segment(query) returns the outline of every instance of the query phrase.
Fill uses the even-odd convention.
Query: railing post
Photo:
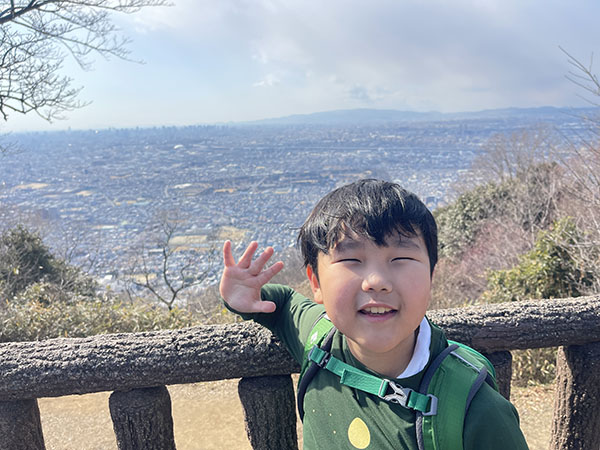
[[[170,396],[165,386],[137,389],[122,392],[118,391],[113,392],[109,399],[109,406],[119,450],[175,450]]]
[[[7,401],[0,402],[0,450],[45,450],[45,446],[43,436],[38,405],[36,399],[23,399],[25,400]]]
[[[550,449],[555,450],[599,450],[600,444],[600,342],[596,342],[579,346],[559,347],[557,358],[557,381]]]
[[[512,353],[508,351],[500,351],[491,353],[485,355],[493,365],[496,371],[496,378],[501,395],[510,400],[512,369]]]
[[[295,399],[291,376],[287,375],[280,376],[270,376],[247,378],[242,378],[238,385],[238,392],[243,407],[247,434],[253,449],[258,450],[298,450],[298,442],[296,424]]]

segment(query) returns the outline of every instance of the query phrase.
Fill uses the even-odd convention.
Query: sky
[[[560,46],[586,65],[590,65],[595,51],[600,52],[600,2],[594,0],[294,0],[174,0],[174,6],[147,8],[135,14],[115,16],[114,21],[129,39],[133,59],[144,60],[144,64],[97,57],[92,71],[84,71],[67,58],[63,73],[74,79],[74,85],[84,87],[79,98],[90,103],[86,107],[67,113],[66,119],[48,123],[33,114],[24,115],[13,114],[0,126],[0,132],[35,130],[87,129],[206,124],[243,121],[341,109],[366,108],[451,112],[474,111],[507,107],[586,106],[581,90],[565,77],[572,68]]]

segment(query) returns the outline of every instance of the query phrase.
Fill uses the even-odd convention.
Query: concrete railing
[[[111,391],[109,406],[119,449],[175,449],[170,398],[166,385],[240,378],[239,392],[246,418],[246,431],[254,449],[297,449],[295,402],[290,374],[298,371],[298,366],[269,332],[253,323],[243,323],[144,333],[104,335],[77,339],[53,339],[44,341],[0,344],[0,450],[36,450],[45,449],[37,398]],[[600,442],[600,296],[574,299],[532,301],[433,311],[428,316],[446,331],[448,337],[468,344],[488,355],[497,368],[502,394],[510,396],[511,358],[510,350],[559,346],[556,398],[550,449],[599,449]]]

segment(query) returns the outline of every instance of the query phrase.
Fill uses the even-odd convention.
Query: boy
[[[284,286],[266,284],[283,266],[282,261],[263,269],[274,252],[270,247],[252,261],[258,243],[252,242],[236,264],[228,241],[224,246],[224,270],[219,290],[229,308],[266,326],[278,336],[299,363],[305,358],[305,344],[311,337],[315,324],[324,311],[337,330],[331,339],[330,355],[348,366],[383,380],[393,380],[392,385],[417,391],[429,365],[449,345],[443,333],[425,318],[430,297],[431,281],[437,258],[437,228],[432,214],[419,199],[396,184],[377,180],[361,180],[332,191],[320,200],[302,227],[298,237],[314,299],[309,300]],[[386,401],[387,388],[383,395],[375,395],[350,386],[330,370],[318,370],[308,385],[304,399],[303,437],[305,449],[417,449],[417,413],[405,404]],[[513,406],[485,382],[471,401],[464,423],[462,437],[464,449],[526,449],[527,445],[519,428],[517,413]],[[452,450],[456,445],[443,446]]]

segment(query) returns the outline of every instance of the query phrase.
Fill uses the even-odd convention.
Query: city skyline
[[[94,69],[86,73],[67,57],[63,72],[84,88],[80,98],[91,103],[84,108],[67,113],[67,119],[48,124],[33,114],[22,116],[14,113],[0,127],[0,133],[37,130],[85,129],[208,124],[254,120],[332,110],[362,108],[450,112],[473,111],[508,107],[587,106],[580,89],[565,77],[572,68],[562,48],[586,65],[592,65],[593,45],[600,37],[595,21],[600,11],[600,4],[590,1],[571,3],[555,1],[519,2],[515,0],[500,2],[459,0],[450,4],[436,0],[420,2],[378,0],[374,2],[243,0],[204,1],[176,0],[174,6],[149,8],[129,16],[115,16],[115,22],[133,42],[129,45],[132,59],[144,60],[145,64],[95,58]]]

